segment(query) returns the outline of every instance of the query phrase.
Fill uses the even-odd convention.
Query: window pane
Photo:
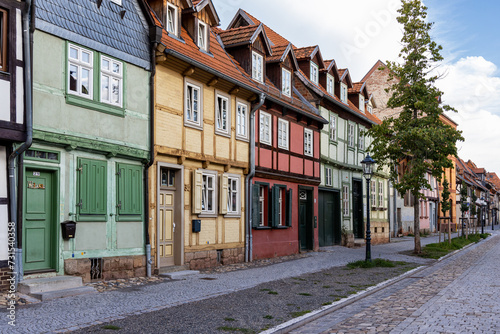
[[[120,103],[120,83],[118,79],[112,79],[112,103],[116,103],[116,104]]]
[[[119,74],[120,72],[120,64],[118,63],[113,62],[113,72]]]
[[[90,53],[83,51],[82,52],[82,61],[86,63],[90,64]]]
[[[70,58],[74,59],[78,59],[78,50],[72,47],[70,47]]]
[[[105,59],[102,59],[102,63],[101,65],[102,69],[107,70],[109,70],[109,60]]]
[[[85,95],[89,95],[90,93],[89,87],[90,81],[89,83],[90,71],[87,69],[82,69],[81,74],[82,72],[81,87],[81,93]]]
[[[107,76],[102,76],[101,79],[101,99],[105,101],[109,101],[109,77]]]
[[[72,91],[77,92],[78,73],[78,69],[77,66],[73,65],[70,65],[70,76],[69,89]]]

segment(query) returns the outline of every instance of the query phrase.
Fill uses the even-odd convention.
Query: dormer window
[[[347,93],[347,85],[345,83],[341,82],[341,84],[340,97],[342,102],[347,103],[348,94]]]
[[[327,92],[331,95],[333,96],[334,94],[334,79],[332,75],[328,74],[327,77]]]
[[[263,57],[257,53],[256,52],[252,52],[252,78],[260,82],[263,82]]]
[[[207,35],[208,29],[206,24],[202,22],[198,22],[198,46],[199,48],[204,50],[207,51]]]
[[[169,3],[167,3],[167,14],[166,23],[167,31],[172,34],[177,35],[177,16],[178,18],[177,11],[177,7]]]
[[[290,97],[291,95],[291,72],[285,69],[282,69],[282,93],[287,96]]]
[[[373,110],[371,104],[368,104],[367,107],[368,112],[371,114],[373,113]]]
[[[318,81],[319,75],[318,76],[319,70],[319,66],[312,62],[310,64],[310,80],[317,85],[318,85]]]
[[[363,112],[365,112],[365,100],[363,95],[361,93],[359,96],[359,109]]]

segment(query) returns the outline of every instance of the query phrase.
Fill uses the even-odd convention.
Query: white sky
[[[401,27],[396,20],[400,0],[290,0],[286,1],[270,0],[213,0],[215,6],[221,20],[221,26],[225,29],[239,8],[244,9],[299,47],[319,45],[324,59],[335,59],[339,68],[348,68],[354,82],[358,82],[379,59],[384,61],[397,59],[400,49]],[[467,53],[467,45],[464,41],[473,40],[481,31],[462,30],[454,34],[449,26],[459,26],[461,22],[453,21],[453,16],[449,15],[454,4],[453,0],[441,0],[438,8],[436,0],[429,0],[425,2],[429,9],[429,20],[436,23],[432,35],[436,37],[436,42],[444,47],[443,54],[445,60],[438,70],[445,76],[436,85],[444,92],[443,101],[458,110],[457,114],[448,115],[459,124],[459,129],[463,131],[465,142],[458,142],[459,156],[466,161],[470,159],[489,172],[496,172],[500,175],[500,160],[495,152],[500,148],[500,83],[498,66],[481,55]]]

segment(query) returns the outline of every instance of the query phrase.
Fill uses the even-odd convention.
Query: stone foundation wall
[[[375,245],[378,244],[388,243],[389,241],[389,223],[387,222],[374,222],[372,223],[371,224],[371,243]]]
[[[127,256],[103,258],[102,276],[102,280],[122,279],[136,277],[142,277],[146,276],[146,260],[145,255],[140,255],[138,256]],[[90,259],[66,259],[64,262],[64,266],[65,274],[68,275],[81,276],[84,283],[92,281],[90,273],[91,269],[91,263]]]
[[[9,290],[9,284],[11,284],[7,280],[11,278],[11,274],[10,273],[11,271],[9,267],[6,267],[7,263],[5,263],[5,267],[0,266],[0,292],[4,292]],[[0,265],[2,265],[1,262]]]
[[[214,250],[203,251],[193,252],[189,252],[185,253],[185,259],[184,263],[189,266],[189,269],[194,270],[215,267],[219,265],[225,265],[244,262],[244,248],[232,248],[234,249]]]

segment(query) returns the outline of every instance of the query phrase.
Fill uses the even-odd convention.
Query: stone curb
[[[336,302],[330,305],[324,306],[300,317],[291,320],[262,332],[259,334],[270,334],[274,333],[281,334],[287,333],[306,324],[318,319],[319,318],[343,308],[359,300],[377,292],[406,278],[425,269],[430,268],[441,261],[446,259],[483,241],[498,236],[489,234],[491,235],[485,239],[482,239],[476,243],[471,243],[440,258],[434,263],[430,265],[418,267],[403,274],[378,284],[365,290],[361,291],[356,294]]]

